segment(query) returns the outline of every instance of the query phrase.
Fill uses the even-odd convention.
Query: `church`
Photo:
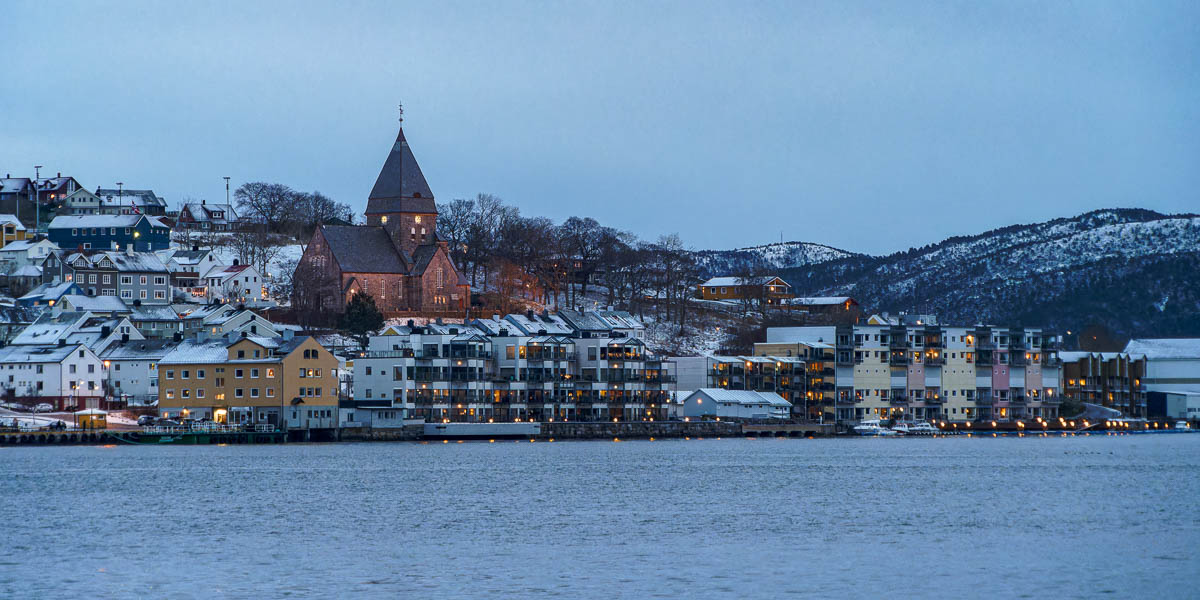
[[[293,305],[341,313],[354,294],[363,293],[371,295],[380,311],[407,313],[451,313],[465,311],[470,301],[470,290],[465,278],[461,277],[450,258],[447,243],[437,237],[437,209],[434,196],[407,142],[402,126],[370,194],[365,213],[367,225],[361,226],[323,225],[317,228],[298,264],[295,276],[297,298],[293,298]]]

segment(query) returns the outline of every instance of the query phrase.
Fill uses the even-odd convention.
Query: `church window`
[[[416,217],[415,215],[415,223],[419,224],[422,223],[422,217],[421,215],[417,215]],[[418,192],[418,194],[414,197],[420,197]]]
[[[423,226],[421,229],[421,234],[423,237],[426,233],[426,230]]]
[[[440,288],[444,287],[444,270],[441,266],[436,269],[436,287]]]

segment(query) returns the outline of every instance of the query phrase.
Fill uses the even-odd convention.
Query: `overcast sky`
[[[694,248],[730,248],[790,239],[879,254],[1014,223],[1038,221],[1104,207],[1137,206],[1167,212],[1200,211],[1200,2],[1147,2],[760,3],[470,2],[206,3],[5,2],[0,30],[0,174],[31,175],[33,164],[74,176],[87,186],[151,188],[174,204],[184,197],[222,199],[224,174],[240,183],[260,179],[325,193],[360,210],[396,133],[397,102],[404,101],[406,134],[439,201],[493,192],[532,216],[586,215],[649,239],[676,231]]]

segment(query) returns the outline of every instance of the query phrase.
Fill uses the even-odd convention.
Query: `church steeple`
[[[367,204],[366,215],[380,215],[396,213],[437,213],[433,194],[410,148],[401,125],[395,142],[372,189]]]
[[[395,142],[386,160],[369,197],[365,214],[368,225],[383,227],[395,246],[409,262],[419,247],[436,244],[437,209],[433,195],[410,148],[401,125]],[[403,120],[403,111],[401,107],[401,124]]]

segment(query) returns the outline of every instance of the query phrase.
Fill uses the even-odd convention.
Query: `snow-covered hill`
[[[857,256],[853,253],[825,245],[808,242],[794,241],[728,250],[707,250],[694,252],[704,276],[724,275],[741,271],[748,267],[756,272],[793,268],[819,264],[835,260]]]
[[[1161,335],[1200,334],[1200,264],[1200,215],[1165,215],[1142,209],[1108,209],[1041,223],[1005,227],[973,236],[959,237],[883,257],[857,255],[812,266],[801,266],[781,273],[801,295],[853,295],[870,310],[910,310],[934,312],[951,321],[1038,324],[1069,329],[1098,323],[1119,332]]]

